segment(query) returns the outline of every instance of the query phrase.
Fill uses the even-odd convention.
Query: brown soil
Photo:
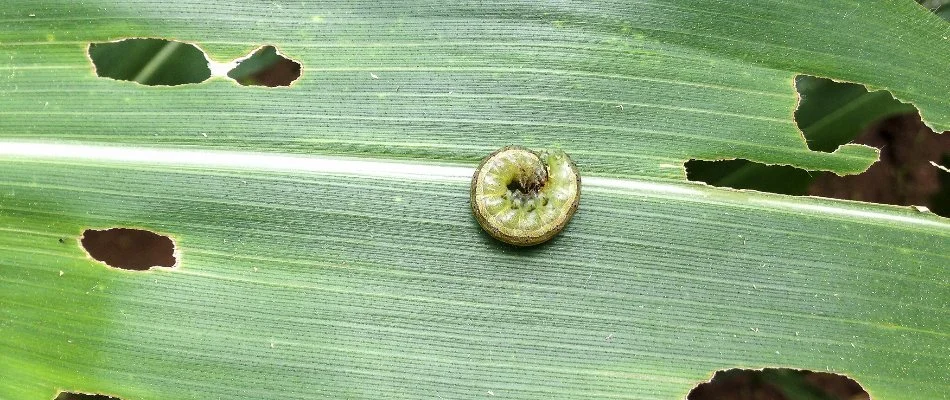
[[[815,180],[808,189],[809,195],[897,205],[922,205],[936,211],[948,208],[943,198],[936,196],[941,189],[941,179],[946,172],[934,167],[931,162],[944,163],[943,158],[950,154],[950,133],[936,134],[924,125],[916,113],[885,119],[868,129],[853,142],[881,148],[880,161],[871,166],[869,170],[859,175],[840,177],[833,174],[824,174]]]

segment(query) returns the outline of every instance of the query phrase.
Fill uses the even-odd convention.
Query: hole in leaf
[[[690,160],[685,163],[688,180],[704,182],[714,186],[755,190],[774,193],[794,195],[802,195],[806,193],[809,185],[814,179],[813,174],[808,171],[790,166],[772,165],[767,165],[742,159],[716,161]]]
[[[869,400],[871,396],[855,381],[845,376],[829,373],[801,370],[767,368],[763,370],[745,370],[735,369],[718,371],[709,382],[699,384],[688,395],[687,400],[738,400],[742,399],[759,400],[792,400],[796,399],[835,400]]]
[[[199,83],[211,78],[211,72],[205,54],[194,45],[181,42],[150,38],[139,38],[135,39],[127,39],[115,42],[93,43],[89,45],[88,52],[98,76],[119,80],[132,81],[151,86],[170,86]]]
[[[169,237],[144,230],[124,228],[114,228],[105,230],[85,230],[80,239],[81,245],[91,257],[106,264],[111,267],[129,270],[142,271],[155,267],[174,267],[177,262],[175,254],[175,244]]]
[[[896,115],[918,112],[913,105],[898,101],[887,91],[882,90],[870,92],[863,85],[857,84],[836,82],[829,79],[800,75],[795,79],[795,86],[800,98],[799,103],[794,115],[796,123],[801,130],[810,149],[815,151],[832,152],[840,146],[853,141],[866,129],[879,120]]]
[[[915,205],[926,206],[939,215],[950,217],[946,204],[941,201],[941,194],[949,189],[946,177],[948,173],[937,168],[930,162],[950,159],[950,134],[936,134],[924,125],[916,113],[886,119],[865,132],[854,141],[882,149],[880,160],[862,174],[842,177],[831,174],[818,174],[806,192],[810,195],[898,205]]]
[[[937,135],[924,126],[917,115],[912,114],[890,118],[873,126],[854,142],[870,145],[881,149],[881,159],[862,174],[842,177],[828,172],[812,172],[789,166],[766,165],[746,160],[706,161],[690,160],[685,164],[688,180],[704,182],[714,186],[747,189],[790,195],[807,195],[877,203],[910,206],[925,206],[935,214],[950,218],[950,174],[934,166],[931,161],[950,166],[950,134]]]
[[[54,400],[121,400],[120,398],[99,394],[92,394],[69,392],[60,392]]]
[[[929,209],[936,214],[948,217],[950,217],[950,173],[943,172],[945,173],[939,173],[939,190],[932,196]],[[945,166],[950,166],[950,153],[944,155],[940,165]]]
[[[228,76],[244,86],[264,86],[268,87],[289,86],[301,76],[301,64],[282,56],[274,46],[264,46],[245,59],[241,60],[235,68],[228,72]]]
[[[861,85],[834,82],[827,79],[799,76],[796,81],[796,86],[802,96],[795,117],[806,138],[810,148],[817,151],[832,151],[841,145],[850,142],[875,147],[881,150],[880,160],[862,174],[842,177],[828,172],[812,172],[789,166],[766,165],[746,160],[709,161],[691,160],[686,163],[687,179],[717,186],[793,195],[809,195],[887,204],[925,206],[938,215],[950,216],[950,179],[943,176],[948,174],[934,166],[931,161],[940,163],[942,159],[950,159],[950,134],[938,135],[924,125],[912,105],[901,103],[885,91],[869,92]]]

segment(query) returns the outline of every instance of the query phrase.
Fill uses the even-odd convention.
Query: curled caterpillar
[[[545,242],[561,232],[577,210],[580,196],[580,177],[575,164],[567,154],[559,150],[536,152],[520,146],[508,146],[497,151],[485,158],[474,173],[471,189],[471,203],[474,216],[483,229],[498,240],[517,246],[531,246]]]

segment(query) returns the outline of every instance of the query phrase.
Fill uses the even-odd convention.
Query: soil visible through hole
[[[938,194],[942,191],[950,191],[947,187],[941,187],[941,175],[947,173],[933,166],[930,161],[941,163],[950,155],[950,133],[936,134],[924,125],[916,113],[884,119],[864,132],[853,142],[873,146],[881,149],[880,161],[874,164],[863,174],[841,177],[828,173],[822,174],[808,187],[807,194],[817,196],[899,205],[925,205],[936,213],[946,216],[950,204],[946,204]]]
[[[114,397],[98,394],[72,393],[74,392],[60,392],[58,396],[53,400],[121,400],[121,399]]]
[[[115,268],[139,271],[147,270],[153,267],[174,267],[177,262],[175,255],[175,246],[172,240],[168,237],[144,230],[124,228],[114,228],[105,230],[85,230],[80,240],[82,247],[95,259]]]
[[[737,369],[718,371],[710,382],[700,384],[689,393],[687,400],[797,400],[801,399],[818,400],[869,400],[871,396],[855,381],[845,376],[829,373],[787,369],[774,369],[769,368],[762,370],[743,370]]]

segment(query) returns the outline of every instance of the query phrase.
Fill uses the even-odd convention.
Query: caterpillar
[[[548,241],[564,229],[577,210],[580,197],[580,176],[573,160],[562,150],[535,151],[519,146],[508,146],[495,151],[484,159],[473,175],[471,187],[471,204],[474,217],[482,228],[494,238],[516,246],[532,246]]]

